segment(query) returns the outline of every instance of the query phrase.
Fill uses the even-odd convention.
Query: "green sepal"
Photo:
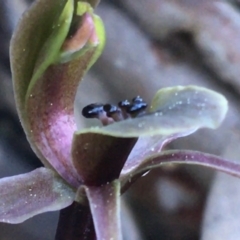
[[[74,8],[74,4],[73,0],[68,0],[66,3],[64,8],[58,20],[52,25],[53,31],[48,39],[43,46],[41,51],[39,54],[35,67],[33,76],[28,87],[28,89],[25,98],[26,102],[31,94],[31,90],[34,85],[38,79],[42,76],[48,67],[56,61],[59,55],[59,52],[63,43],[66,38],[70,28],[72,20]]]
[[[90,4],[86,2],[82,2],[78,1],[77,4],[76,14],[79,16],[82,16],[84,13],[89,12],[89,13],[93,13],[93,9]]]

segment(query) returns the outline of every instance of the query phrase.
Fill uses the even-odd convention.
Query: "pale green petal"
[[[153,100],[150,108],[150,112],[140,117],[129,119],[109,125],[105,127],[94,127],[80,132],[78,133],[89,132],[125,138],[128,137],[137,137],[161,135],[162,136],[170,136],[180,132],[193,131],[205,127],[214,129],[218,127],[223,120],[226,114],[228,106],[227,101],[224,96],[220,94],[202,87],[192,86],[178,86],[176,87],[164,88],[158,91]]]

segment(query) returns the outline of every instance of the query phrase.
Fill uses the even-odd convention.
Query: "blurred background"
[[[193,84],[206,87],[220,92],[226,96],[229,102],[229,112],[222,126],[216,130],[201,130],[191,136],[174,141],[167,147],[173,149],[189,149],[198,150],[219,155],[240,162],[240,111],[239,107],[240,97],[240,0],[234,0],[127,0],[102,0],[96,11],[101,16],[106,26],[107,42],[105,50],[100,59],[86,76],[79,88],[79,93],[76,100],[76,115],[79,119],[80,126],[92,124],[92,122],[84,122],[79,113],[86,104],[100,101],[115,103],[123,99],[142,95],[149,103],[157,89],[168,86]],[[122,212],[124,240],[235,240],[240,239],[240,180],[222,173],[218,173],[205,168],[193,166],[173,166],[157,169],[137,181],[123,197]],[[15,107],[12,86],[9,59],[9,42],[14,29],[22,13],[29,5],[31,1],[23,0],[0,0],[0,177],[10,176],[30,171],[42,165],[31,150],[19,122]],[[6,240],[27,239],[32,240],[53,240],[58,218],[57,212],[38,215],[22,224],[14,225],[0,224],[0,240]]]

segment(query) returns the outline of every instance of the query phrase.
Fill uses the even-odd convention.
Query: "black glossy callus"
[[[126,111],[128,112],[126,113],[133,114],[138,113],[144,110],[145,108],[146,110],[147,104],[148,103],[142,102],[138,102],[134,103],[127,107]]]
[[[142,103],[143,101],[143,99],[139,96],[136,97],[132,99],[132,103]]]
[[[107,114],[107,116],[111,116],[111,115],[120,111],[118,107],[114,105],[110,104],[105,104],[103,108],[104,110]]]
[[[95,103],[93,104],[87,105],[87,106],[83,108],[82,113],[83,116],[87,118],[96,118],[100,115],[99,114],[103,113],[104,109],[103,108],[103,104]]]
[[[125,109],[123,108],[127,108],[131,103],[127,100],[123,100],[124,101],[120,101],[118,104],[119,107]]]

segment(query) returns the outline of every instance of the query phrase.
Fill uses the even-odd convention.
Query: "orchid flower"
[[[240,177],[240,165],[216,156],[194,151],[178,150],[163,151],[163,147],[172,140],[192,134],[197,130],[204,127],[213,129],[219,126],[227,113],[227,101],[223,95],[207,89],[195,86],[179,86],[161,89],[157,92],[149,106],[139,96],[131,101],[123,101],[118,106],[106,104],[91,104],[82,110],[85,117],[96,117],[103,123],[103,127],[94,127],[83,129],[78,129],[74,115],[74,101],[78,86],[84,75],[100,55],[103,49],[105,40],[103,23],[99,17],[93,13],[93,9],[98,4],[98,0],[37,0],[23,16],[12,38],[10,51],[15,97],[19,116],[30,145],[45,166],[28,173],[0,179],[0,221],[8,223],[20,223],[38,214],[49,211],[61,210],[56,239],[97,239],[122,240],[120,217],[120,195],[126,191],[133,182],[150,170],[168,163],[177,163],[198,164],[222,171]]]

